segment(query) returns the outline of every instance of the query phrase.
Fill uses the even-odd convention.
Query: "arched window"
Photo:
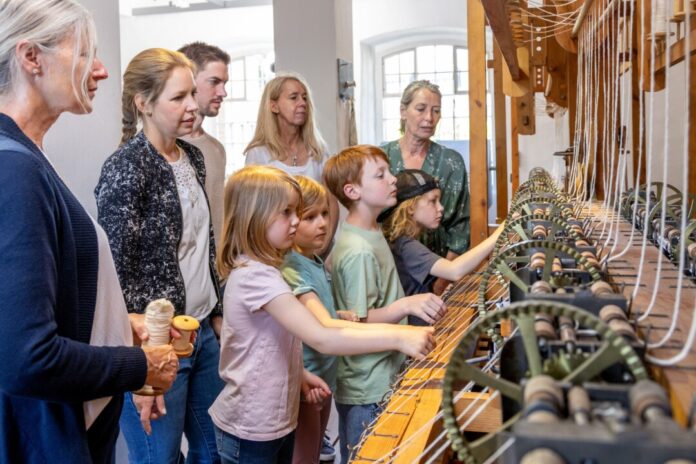
[[[400,137],[399,129],[400,123],[400,98],[407,85],[414,80],[426,79],[438,85],[442,94],[441,120],[434,138],[438,140],[469,140],[468,66],[468,50],[462,46],[446,44],[424,45],[406,49],[382,57],[382,128],[381,135],[382,141],[394,140]]]
[[[265,85],[275,75],[271,68],[274,61],[274,52],[270,52],[251,54],[232,59],[229,66],[229,73],[230,79],[227,89],[228,95],[223,102],[218,117],[205,119],[203,125],[204,129],[224,145],[227,155],[226,176],[244,166],[243,150],[251,140],[255,130],[259,104]]]

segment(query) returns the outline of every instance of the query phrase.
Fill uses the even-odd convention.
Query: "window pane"
[[[436,70],[435,61],[435,46],[423,46],[417,48],[417,68],[420,73],[434,72]]]
[[[439,72],[435,74],[434,83],[438,85],[442,94],[445,95],[454,94],[453,72]]]
[[[465,118],[459,118],[455,119],[455,136],[457,140],[466,140],[470,139],[469,124],[469,117]]]
[[[468,71],[468,49],[458,47],[456,50],[456,66],[457,70],[462,71]]]
[[[401,134],[399,130],[400,126],[400,120],[389,119],[385,119],[383,122],[383,127],[382,142],[386,142],[388,141],[395,140],[401,137]]]
[[[411,82],[415,80],[415,75],[413,74],[405,74],[407,75],[402,75],[400,81],[400,94],[402,94],[405,89]]]
[[[443,96],[442,103],[441,111],[441,115],[442,119],[449,118],[453,117],[453,100],[451,96]]]
[[[383,97],[382,112],[382,117],[385,119],[400,119],[400,97]]]
[[[390,75],[384,75],[384,93],[388,95],[398,95],[401,93],[400,76],[397,74]]]
[[[442,118],[438,126],[436,137],[439,140],[455,140],[454,133],[454,118]]]
[[[404,52],[399,55],[400,59],[399,68],[400,73],[405,74],[410,74],[414,73],[415,69],[415,53],[412,49],[408,51]]]
[[[397,53],[396,55],[392,55],[384,59],[384,74],[399,74],[399,56]]]
[[[436,62],[435,60],[435,70],[439,72],[449,71],[453,71],[454,67],[453,58],[454,60],[453,51],[453,47],[450,45],[439,45],[435,47]]]
[[[231,81],[240,81],[244,79],[244,59],[235,60],[230,62],[229,69],[229,76]]]
[[[458,72],[457,75],[457,92],[467,92],[469,88],[468,76],[468,72]]]
[[[461,95],[454,95],[454,116],[459,118],[462,117],[468,117],[469,113],[469,109],[468,94]]]

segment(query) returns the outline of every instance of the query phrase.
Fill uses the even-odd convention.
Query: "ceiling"
[[[272,4],[272,0],[120,0],[120,10],[121,14],[126,15],[139,16],[144,15],[177,13],[215,9],[268,5]]]

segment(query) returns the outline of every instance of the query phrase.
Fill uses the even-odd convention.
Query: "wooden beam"
[[[571,33],[571,37],[574,39],[577,38],[580,29],[586,17],[589,10],[593,3],[593,0],[585,0],[583,5],[577,18]]]
[[[505,99],[505,95],[502,88],[502,54],[497,42],[494,46],[494,89],[493,93],[494,101],[495,135],[496,169],[496,222],[500,223],[507,216],[508,204],[507,154],[506,108]]]
[[[489,25],[505,59],[509,69],[512,79],[516,81],[521,77],[517,58],[516,49],[505,4],[505,0],[482,0],[481,2]]]
[[[511,187],[513,194],[517,191],[520,183],[519,178],[519,138],[518,123],[517,98],[513,97],[511,100],[511,118],[510,116],[511,124]]]
[[[488,164],[487,147],[486,72],[485,17],[481,0],[467,0],[467,28],[469,79],[470,162],[470,222],[471,226],[470,247],[475,246],[487,237],[488,209]]]
[[[690,195],[696,195],[696,56],[691,56],[689,61],[690,65],[689,106],[689,127],[688,148],[689,152],[688,191]]]
[[[644,52],[644,47],[645,41],[642,33],[640,21],[633,20],[633,38],[634,48],[632,49],[631,58],[632,79],[631,83],[632,91],[632,103],[631,107],[632,115],[632,162],[633,166],[632,175],[632,183],[637,177],[639,186],[646,182],[646,166],[644,149],[645,145],[645,131],[641,129],[641,123],[644,123],[645,108],[641,116],[641,101],[645,95],[640,86],[640,79],[644,72],[641,68],[641,57]],[[641,2],[635,2],[634,18],[641,18]]]
[[[669,47],[669,63],[670,67],[682,62],[686,56],[696,54],[696,20],[693,20],[691,25],[690,40],[690,49],[687,53],[686,46],[686,39],[684,36],[679,40]],[[658,53],[655,58],[655,73],[657,74],[664,73],[666,66],[666,53]]]

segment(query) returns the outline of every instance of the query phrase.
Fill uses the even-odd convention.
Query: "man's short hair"
[[[230,55],[218,47],[204,43],[205,42],[196,41],[181,47],[178,51],[185,55],[196,64],[198,72],[202,71],[208,63],[213,62],[220,61],[227,65],[230,63]]]
[[[354,202],[344,194],[344,185],[351,184],[361,185],[361,180],[364,165],[367,160],[376,160],[380,159],[389,164],[389,159],[383,150],[377,146],[369,145],[357,145],[346,148],[331,158],[326,162],[323,175],[324,182],[327,187],[343,206],[349,209]]]

